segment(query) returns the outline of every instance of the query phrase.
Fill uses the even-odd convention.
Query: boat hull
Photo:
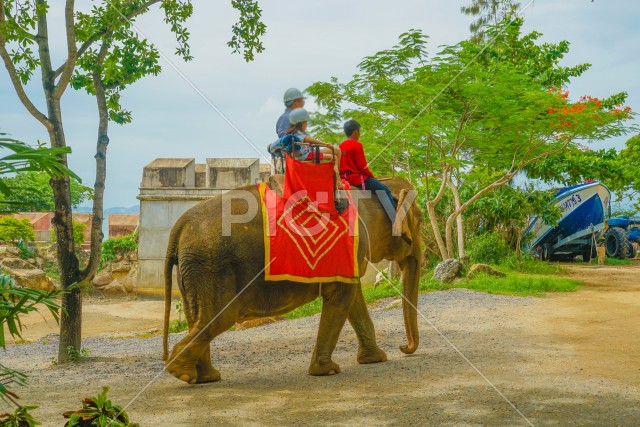
[[[562,210],[562,215],[556,227],[546,224],[539,218],[533,218],[525,234],[525,239],[530,242],[524,249],[533,253],[546,244],[552,245],[574,235],[579,234],[581,231],[601,227],[605,220],[609,211],[610,197],[610,191],[604,184],[595,181],[574,186],[560,191],[555,197],[555,202]],[[563,248],[557,247],[555,252],[561,252]],[[570,247],[570,242],[562,246]]]

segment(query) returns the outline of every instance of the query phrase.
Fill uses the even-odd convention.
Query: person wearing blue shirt
[[[301,91],[296,88],[288,88],[284,94],[283,99],[286,109],[279,118],[276,124],[276,131],[278,138],[282,138],[285,134],[290,125],[290,114],[294,109],[303,107],[305,103],[305,99]]]

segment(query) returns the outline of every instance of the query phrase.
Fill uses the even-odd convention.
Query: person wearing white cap
[[[300,90],[296,88],[288,88],[284,94],[283,99],[286,109],[279,118],[276,124],[276,131],[278,138],[282,138],[285,134],[290,125],[289,115],[294,109],[303,107],[305,102],[305,98]]]

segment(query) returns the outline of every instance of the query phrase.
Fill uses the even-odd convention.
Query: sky
[[[194,15],[188,22],[193,61],[185,63],[173,55],[176,45],[159,12],[154,11],[135,22],[139,32],[157,46],[162,55],[162,74],[138,82],[123,93],[122,105],[133,112],[133,123],[123,126],[111,123],[104,208],[136,206],[144,166],[161,157],[194,158],[198,164],[212,157],[262,157],[261,162],[268,163],[265,147],[275,139],[275,122],[283,110],[282,94],[289,86],[304,89],[316,81],[328,81],[333,75],[343,82],[352,76],[362,58],[393,46],[401,33],[418,28],[429,36],[428,52],[435,53],[440,45],[456,43],[468,37],[471,18],[459,13],[466,0],[397,0],[392,2],[375,0],[276,0],[260,2],[267,33],[263,40],[265,51],[248,63],[226,45],[238,15],[229,2],[194,0]],[[640,25],[640,1],[633,0],[535,0],[532,4],[522,1],[526,32],[534,30],[543,33],[542,41],[555,42],[566,40],[572,44],[564,65],[591,63],[593,67],[568,87],[574,99],[586,94],[602,98],[623,91],[629,92],[627,105],[640,112]],[[67,143],[74,149],[69,158],[70,167],[82,178],[85,185],[92,186],[95,178],[95,154],[97,123],[95,101],[84,93],[68,89],[62,103]],[[45,129],[24,108],[15,94],[4,67],[0,67],[0,131],[26,142],[47,141]],[[62,59],[65,51],[61,2],[51,2],[49,25],[55,69]],[[44,110],[37,76],[27,89],[37,106]],[[625,137],[591,144],[593,148],[624,148]],[[312,99],[308,99],[306,107],[312,111],[315,107]]]

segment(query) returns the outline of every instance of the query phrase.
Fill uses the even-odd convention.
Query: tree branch
[[[41,112],[32,102],[27,95],[21,82],[14,64],[6,48],[6,38],[2,31],[0,31],[0,55],[2,58],[9,75],[11,81],[18,97],[29,113],[40,122],[44,125],[47,130],[51,130],[53,126],[48,117]],[[0,25],[2,26],[6,25],[5,4],[4,0],[0,0]]]
[[[71,78],[77,59],[76,36],[75,31],[74,8],[74,0],[67,0],[65,8],[65,21],[67,44],[67,59],[64,64],[60,79],[59,79],[54,91],[54,97],[59,99],[66,89]],[[57,77],[54,72],[52,79]]]
[[[109,119],[107,102],[106,101],[106,92],[102,77],[101,67],[108,52],[108,43],[104,41],[100,49],[92,75],[99,118],[97,145],[95,158],[96,164],[96,177],[94,185],[94,194],[92,214],[92,223],[90,243],[90,256],[86,268],[80,271],[80,281],[91,279],[95,274],[99,266],[101,255],[102,243],[104,236],[102,231],[103,217],[104,193],[106,177],[106,161],[107,149],[109,141],[108,132]],[[107,39],[111,34],[109,31],[106,35]]]

